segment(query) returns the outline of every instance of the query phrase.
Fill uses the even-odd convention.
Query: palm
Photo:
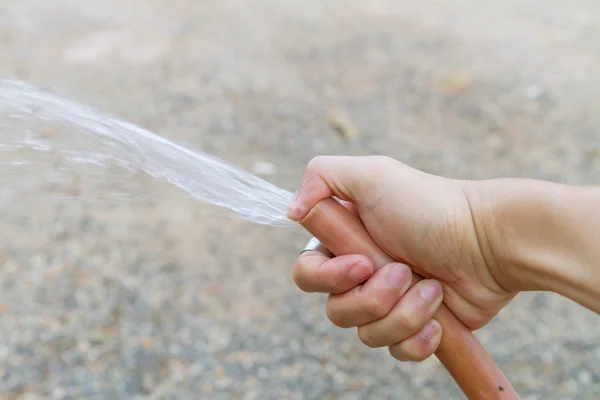
[[[393,174],[383,186],[379,182],[378,187],[389,188],[376,194],[369,200],[364,201],[358,211],[366,227],[378,245],[392,257],[411,266],[414,272],[425,278],[434,278],[443,283],[444,302],[462,322],[472,329],[477,329],[483,326],[499,312],[516,294],[506,291],[497,283],[485,262],[480,249],[469,205],[459,182],[430,175],[411,169],[411,173]]]

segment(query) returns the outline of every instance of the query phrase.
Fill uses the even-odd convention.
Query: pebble
[[[356,140],[359,133],[358,129],[346,111],[346,110],[340,107],[335,107],[327,110],[327,121],[330,127],[341,136],[344,140],[348,142],[352,142]]]

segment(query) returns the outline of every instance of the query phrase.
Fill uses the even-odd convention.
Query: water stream
[[[0,79],[0,204],[5,205],[28,193],[39,196],[40,186],[45,189],[42,201],[56,198],[90,202],[107,201],[113,202],[150,199],[153,195],[141,182],[149,178],[180,190],[181,194],[202,203],[218,207],[231,217],[272,226],[290,226],[295,223],[286,217],[288,203],[292,194],[242,169],[236,167],[212,155],[190,149],[166,139],[127,121],[111,116],[67,98],[37,88],[24,82]]]

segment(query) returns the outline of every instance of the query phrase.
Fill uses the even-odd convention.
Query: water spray
[[[292,197],[291,193],[211,155],[190,150],[131,123],[105,115],[94,109],[18,81],[0,80],[0,162],[5,171],[26,171],[33,166],[34,173],[42,179],[70,176],[79,169],[87,174],[96,169],[116,168],[134,173],[141,173],[182,190],[185,195],[199,202],[218,206],[229,211],[231,216],[255,223],[276,227],[291,227],[299,225],[287,218],[287,207]],[[435,316],[444,330],[436,356],[469,399],[519,399],[516,393],[491,357],[477,340],[472,332],[442,304]],[[379,269],[394,260],[375,244],[360,220],[351,214],[332,197],[319,202],[299,224],[325,245],[334,255],[361,254],[369,257]],[[49,136],[35,127],[27,127],[32,117],[42,122],[66,125],[65,129],[58,129]],[[128,196],[134,199],[146,195],[130,189]],[[422,278],[413,273],[413,286]],[[26,180],[10,186],[25,185]],[[91,191],[96,182],[91,180]]]

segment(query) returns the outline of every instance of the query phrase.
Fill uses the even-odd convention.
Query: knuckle
[[[421,328],[422,324],[418,316],[411,311],[407,311],[406,309],[402,309],[394,316],[394,320],[397,326],[404,331],[412,333],[418,332]]]
[[[393,346],[389,346],[388,349],[390,355],[394,358],[400,361],[411,361],[410,359],[400,347],[399,345],[395,345]]]
[[[346,283],[346,277],[339,272],[335,271],[330,271],[330,273],[322,273],[321,278],[322,284],[328,288],[331,292],[335,292],[346,289],[347,284]]]
[[[359,326],[361,327],[358,327],[357,331],[359,338],[363,344],[371,348],[376,348],[381,347],[381,346],[373,336],[368,328],[364,326]]]
[[[329,301],[326,307],[326,315],[330,322],[336,326],[342,328],[348,328],[352,326],[348,323],[348,319],[345,313]],[[329,300],[332,298],[329,296]]]
[[[298,260],[293,271],[293,280],[295,285],[301,290],[305,292],[310,291],[312,285],[309,284],[309,280],[306,274],[306,270],[304,264],[302,260]]]
[[[343,291],[348,288],[347,287],[345,280],[338,277],[332,277],[326,281],[327,289],[330,293],[338,293]]]
[[[373,263],[370,258],[361,254],[354,254],[353,256],[352,254],[354,266],[355,265],[356,266],[360,265],[369,268],[373,272],[374,266],[373,268]]]
[[[319,171],[328,158],[328,156],[320,155],[314,157],[308,162],[307,167],[306,166],[307,171]]]
[[[411,347],[409,348],[404,348],[399,345],[394,346],[389,346],[389,353],[396,359],[401,361],[420,362],[424,361],[430,357],[434,353],[425,349],[419,349]]]
[[[381,299],[377,297],[368,296],[366,299],[367,300],[366,305],[366,310],[367,316],[373,320],[376,320],[385,317],[389,311],[385,308],[383,303]]]

